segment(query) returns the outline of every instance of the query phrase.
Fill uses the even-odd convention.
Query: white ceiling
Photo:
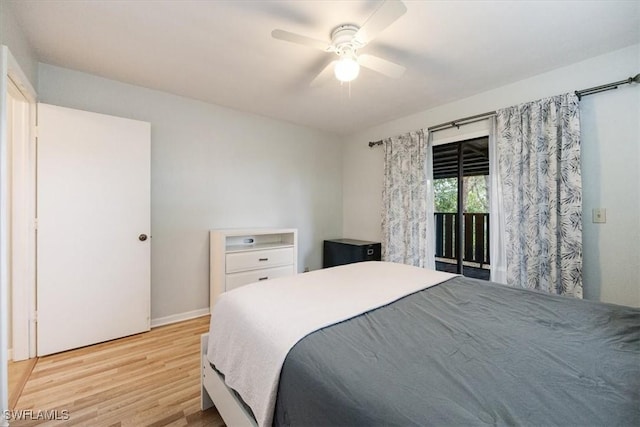
[[[269,33],[277,28],[328,41],[332,28],[344,23],[363,24],[380,5],[380,1],[221,1],[112,1],[10,0],[12,9],[41,62],[78,70],[129,83],[160,90],[343,135],[497,87],[562,66],[640,42],[640,1],[404,1],[409,11],[362,50],[406,66],[408,71],[398,80],[389,79],[367,69],[348,87],[333,79],[322,87],[312,88],[308,85],[333,57],[327,53],[273,39]]]

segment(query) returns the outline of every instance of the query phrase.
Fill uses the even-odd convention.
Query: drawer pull
[[[259,258],[259,261],[268,261],[268,258]]]
[[[268,276],[264,277],[261,277],[257,280],[261,281],[269,279],[268,278]]]

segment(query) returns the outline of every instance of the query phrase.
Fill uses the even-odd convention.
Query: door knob
[[[140,234],[138,238],[141,241],[146,241],[147,239],[147,235],[145,234]]]

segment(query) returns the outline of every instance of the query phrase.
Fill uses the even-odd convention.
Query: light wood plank
[[[37,358],[30,359],[16,362],[10,361],[8,365],[8,375],[9,397],[9,408],[14,409],[20,395],[36,363]]]
[[[17,401],[15,410],[56,410],[69,412],[69,419],[62,421],[13,421],[11,426],[69,426],[78,425],[126,427],[131,426],[206,426],[223,427],[224,423],[215,408],[203,412],[199,410],[200,388],[200,335],[208,331],[209,315],[195,319],[156,328],[148,332],[112,341],[65,352],[37,359]]]

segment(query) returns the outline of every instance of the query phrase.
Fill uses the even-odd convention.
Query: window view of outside
[[[464,177],[463,182],[464,196],[466,200],[463,200],[464,212],[471,213],[485,213],[489,212],[488,199],[488,176],[479,175],[481,176],[474,176]],[[435,212],[448,213],[453,213],[457,212],[458,180],[457,178],[434,179]]]
[[[482,137],[468,140],[433,146],[433,164],[435,213],[434,218],[436,269],[465,275],[465,276],[489,280],[490,274],[489,243],[489,176],[488,137]],[[458,212],[458,201],[463,207],[462,212]],[[459,192],[463,200],[458,200]]]

